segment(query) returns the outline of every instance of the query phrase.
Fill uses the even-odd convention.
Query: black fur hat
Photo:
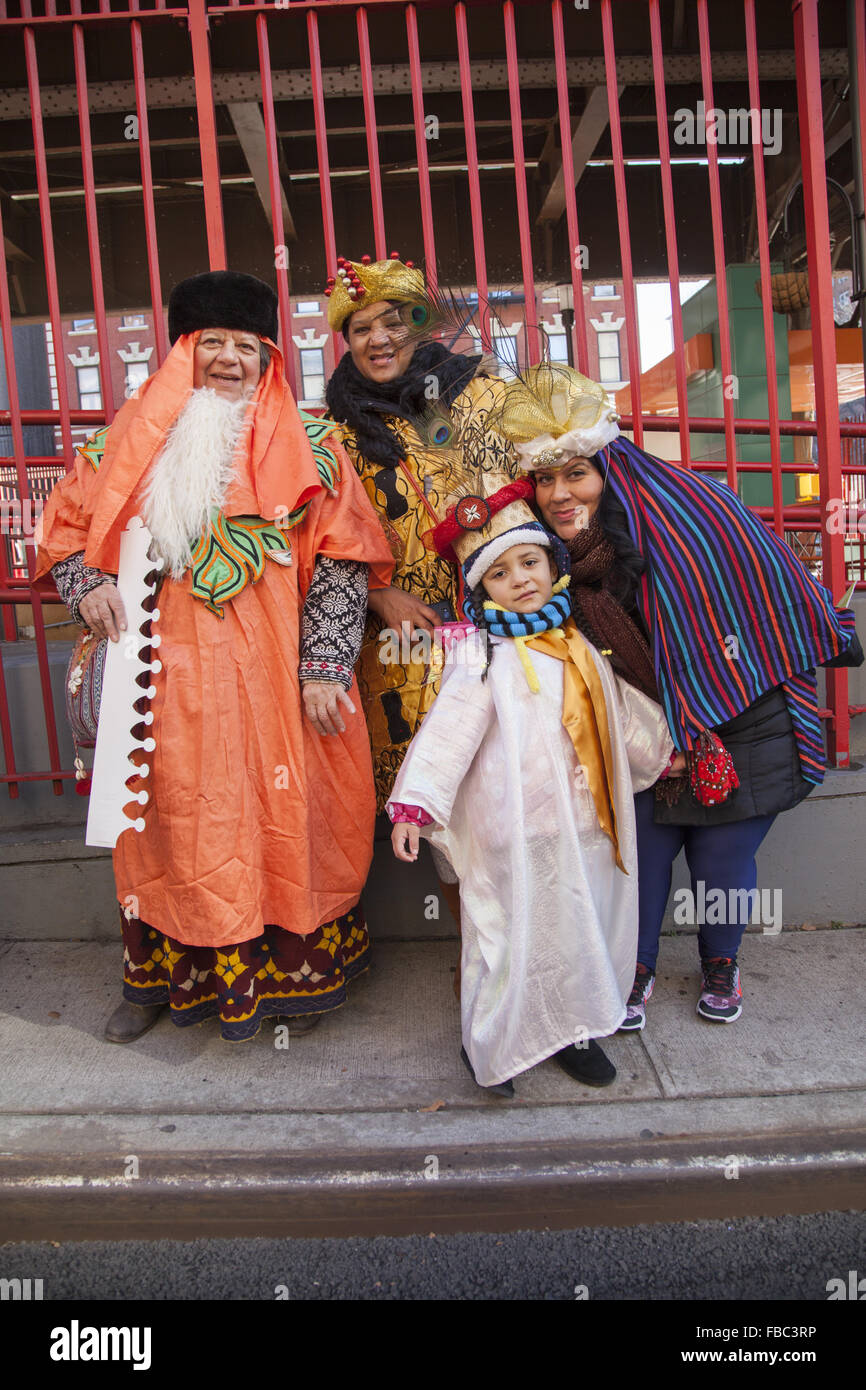
[[[191,276],[176,286],[170,296],[168,310],[169,337],[172,346],[181,335],[205,328],[225,328],[246,331],[276,341],[278,330],[278,296],[266,283],[251,275],[230,271],[214,271]]]

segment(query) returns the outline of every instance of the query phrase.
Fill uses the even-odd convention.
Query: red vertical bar
[[[77,23],[73,28],[73,44],[82,163],[90,269],[100,365],[100,377],[103,404],[106,415],[106,423],[110,423],[115,413],[110,367],[111,363],[105,309],[93,164],[83,29]]]
[[[640,356],[637,326],[637,312],[630,239],[630,234],[621,129],[611,6],[611,0],[602,0],[602,24],[608,103],[624,295],[626,311],[626,327],[634,440],[640,448],[643,444],[643,433]]]
[[[281,330],[280,335],[286,373],[293,395],[298,399],[292,326],[291,303],[286,258],[279,252],[279,248],[286,246],[282,204],[282,189],[279,168],[267,24],[266,15],[259,13],[256,20],[269,180],[272,226],[275,248],[275,266],[279,304]]]
[[[513,0],[505,0],[504,16],[510,109],[515,167],[515,179],[526,317],[527,349],[530,362],[537,362],[541,354],[541,348],[532,259],[531,234],[526,179],[515,21]]]
[[[732,383],[730,330],[717,146],[714,140],[707,139],[708,168],[721,359],[723,382],[723,407],[727,472],[727,481],[732,490],[737,491],[736,445],[733,398],[729,387]],[[706,114],[714,109],[709,30],[706,0],[698,0],[698,20],[702,89]],[[708,124],[712,118],[707,115]]]
[[[781,439],[779,425],[778,381],[770,279],[770,264],[767,207],[763,150],[760,134],[753,122],[752,139],[756,208],[756,225],[758,238],[762,311],[768,387],[768,411],[773,492],[774,530],[779,538],[784,538],[783,499],[783,479],[781,461]],[[759,85],[754,0],[744,0],[744,9],[750,109],[761,111]]]
[[[561,0],[552,0],[551,12],[554,38],[555,64],[563,174],[565,195],[574,311],[574,352],[579,371],[588,373],[588,352],[576,201],[568,79]]]
[[[17,387],[17,372],[15,363],[2,211],[2,202],[0,202],[0,324],[10,409],[10,419],[19,495],[22,500],[29,495],[24,443]],[[7,774],[16,772],[16,765],[3,666],[2,650],[0,650],[0,730]],[[4,637],[12,640],[16,633],[12,608],[3,601]],[[2,553],[1,571],[6,575],[6,544],[0,542]],[[18,782],[9,782],[9,797],[18,798]],[[7,618],[11,620],[11,630],[6,632]]]
[[[859,4],[855,10],[854,34],[855,58],[858,75],[858,111],[851,117],[858,121],[861,134],[860,148],[861,152],[861,187],[866,198],[866,6]],[[866,313],[866,304],[862,299],[860,303],[861,315],[861,324]],[[866,273],[866,265],[860,265],[861,283]],[[864,391],[866,391],[866,359],[863,364],[864,376]],[[866,209],[861,210],[866,214]]]
[[[362,89],[370,179],[376,260],[384,259],[387,254],[382,191],[378,147],[372,69],[366,8],[360,7],[357,12],[357,26],[361,69]]]
[[[408,43],[417,159],[418,163],[419,187],[426,276],[429,287],[435,290],[438,280],[428,159],[420,57],[416,9],[411,3],[406,8],[407,39]]]
[[[215,115],[213,96],[206,0],[190,0],[188,21],[191,38],[196,101],[210,270],[221,270],[227,268]]]
[[[141,32],[140,22],[131,21],[131,37],[134,81],[138,127],[140,163],[142,180],[144,217],[148,268],[157,358],[160,366],[167,351],[160,276],[150,153],[148,118]]]
[[[24,41],[35,155],[48,304],[52,332],[63,451],[67,467],[71,466],[73,450],[69,416],[69,403],[63,345],[50,201],[39,79],[34,35],[30,27],[24,30]]]
[[[336,247],[334,230],[329,158],[328,151],[317,15],[311,8],[307,13],[307,25],[317,151],[327,275],[336,275]],[[340,332],[332,331],[332,339],[335,363],[339,362],[345,349],[345,341]]]
[[[675,367],[682,462],[687,467],[691,466],[689,442],[688,406],[677,247],[667,119],[664,67],[659,10],[659,0],[649,0],[653,70],[660,159],[667,257],[671,295]]]
[[[48,193],[47,174],[34,36],[29,27],[24,34],[36,158],[45,261],[64,445],[69,441],[66,463],[71,465],[72,453],[55,262]],[[0,207],[0,317],[10,408],[10,418],[20,502],[29,506],[31,520],[33,514],[18,394],[2,213]],[[27,596],[22,591],[22,599],[31,605],[35,630],[36,650],[51,772],[60,772],[60,756],[41,601],[33,586],[35,551],[25,534],[25,553],[29,585]],[[15,772],[15,765],[5,683],[0,668],[0,724],[8,773]],[[54,780],[54,794],[62,794],[62,781]],[[17,782],[10,784],[10,796],[18,796]]]
[[[487,328],[489,320],[489,297],[483,229],[483,220],[471,80],[471,72],[465,4],[461,2],[455,6],[455,13],[458,49],[458,58],[465,125],[465,138],[467,157],[474,258],[479,306],[479,320],[482,331],[482,342],[488,350],[492,345]]]
[[[818,460],[821,494],[825,504],[821,511],[821,539],[824,582],[838,602],[845,587],[844,534],[830,535],[827,526],[827,499],[843,497],[830,245],[825,166],[817,0],[795,0],[793,11],[799,121],[814,366]],[[849,765],[849,723],[846,669],[826,669],[826,684],[831,717],[828,733],[828,755],[838,768]]]

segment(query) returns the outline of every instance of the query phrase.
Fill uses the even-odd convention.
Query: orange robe
[[[318,555],[366,562],[372,588],[388,585],[393,561],[384,533],[352,466],[335,437],[327,441],[342,466],[334,497],[322,486],[302,424],[283,378],[277,349],[258,389],[252,436],[226,501],[225,515],[279,517],[308,501],[304,519],[289,532],[294,562],[287,566],[268,561],[261,577],[228,602],[222,619],[191,595],[190,571],[178,582],[166,577],[158,594],[161,671],[154,678],[150,803],[144,812],[145,830],[122,832],[113,855],[119,902],[131,900],[135,915],[175,940],[189,945],[219,947],[253,939],[269,924],[306,936],[356,904],[372,858],[375,797],[368,738],[355,679],[348,694],[357,708],[342,735],[320,737],[304,717],[298,673],[300,617]],[[138,399],[128,402],[110,431],[98,472],[83,454],[53,492],[44,513],[38,572],[83,549],[87,563],[115,572],[119,534],[139,503],[146,473],[192,384],[192,334],[180,340]]]

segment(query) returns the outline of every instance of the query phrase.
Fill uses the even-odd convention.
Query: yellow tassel
[[[525,644],[538,634],[530,634],[525,636],[518,636],[514,638],[518,654],[524,669],[529,686],[533,693],[538,693],[541,688]]]

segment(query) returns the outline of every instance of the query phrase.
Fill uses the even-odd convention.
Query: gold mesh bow
[[[550,435],[555,439],[571,431],[592,429],[605,416],[610,420],[616,420],[616,413],[603,386],[594,382],[567,366],[546,364],[526,368],[518,379],[508,384],[494,423],[499,432],[516,443],[528,443],[542,435]]]

